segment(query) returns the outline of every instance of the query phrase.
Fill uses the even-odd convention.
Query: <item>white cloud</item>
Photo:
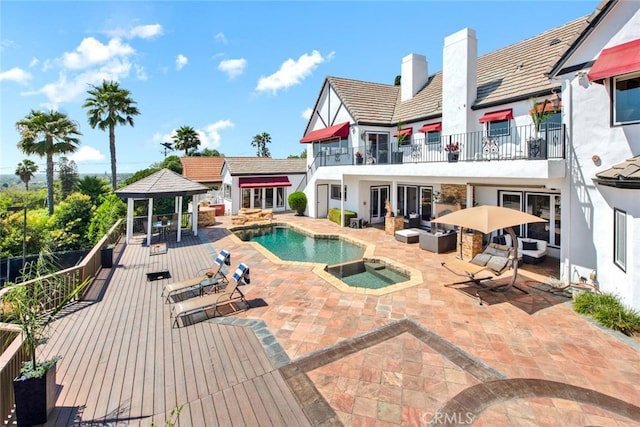
[[[312,108],[308,108],[304,110],[301,115],[303,119],[309,120],[311,117],[313,113],[313,109]]]
[[[135,53],[135,50],[130,46],[117,38],[112,39],[105,45],[91,36],[82,40],[79,46],[72,52],[65,52],[62,59],[64,67],[71,69],[80,69],[106,62],[117,57],[126,57]]]
[[[278,71],[269,76],[259,78],[256,90],[260,92],[270,91],[274,95],[281,89],[285,89],[295,85],[299,84],[315,70],[319,64],[327,60],[318,51],[314,50],[311,54],[304,54],[296,61],[290,58],[283,63]],[[333,52],[327,56],[327,58],[333,58]]]
[[[13,81],[18,83],[25,84],[32,78],[32,74],[17,67],[15,67],[0,73],[0,81]]]
[[[0,40],[0,52],[4,51],[5,49],[12,48],[16,48],[19,46],[12,40],[7,39],[4,39]]]
[[[29,67],[35,67],[40,62],[38,58],[35,57],[34,56],[30,62]]]
[[[104,80],[112,80],[117,81],[129,75],[132,65],[126,58],[116,58],[98,68],[92,69],[68,78],[66,72],[60,72],[57,81],[46,84],[42,88],[22,94],[27,95],[44,94],[48,99],[49,102],[42,104],[48,108],[55,109],[62,103],[75,101],[81,99],[86,93],[90,84],[98,84]]]
[[[106,157],[98,149],[84,145],[82,145],[78,151],[69,156],[69,160],[71,160],[77,163],[83,162],[104,160]]]
[[[140,80],[142,81],[147,80],[148,77],[144,68],[144,67],[138,64],[134,64],[134,66],[136,73],[136,77]]]
[[[228,45],[228,41],[224,33],[220,32],[215,35],[214,38],[215,41],[226,45],[227,43]]]
[[[230,79],[236,78],[242,74],[247,65],[246,59],[227,59],[229,60],[224,60],[220,62],[218,66],[218,70],[226,73]]]
[[[131,29],[128,34],[128,38],[132,38],[137,37],[145,39],[152,38],[159,36],[163,34],[163,27],[159,24],[152,24],[146,25],[137,26]]]
[[[51,60],[50,59],[46,59],[43,63],[42,68],[42,72],[46,72],[52,68],[53,64]]]
[[[185,56],[181,54],[179,54],[176,59],[176,68],[177,70],[181,70],[184,66],[188,64],[188,58]]]

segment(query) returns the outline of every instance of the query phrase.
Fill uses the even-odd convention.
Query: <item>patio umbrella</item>
[[[513,274],[510,285],[500,290],[506,290],[515,284],[517,273],[518,261],[517,246],[517,237],[511,227],[534,222],[548,222],[545,219],[514,209],[497,206],[482,205],[476,207],[468,208],[456,211],[433,220],[430,222],[435,223],[447,224],[476,230],[486,234],[499,229],[505,229],[511,237],[514,247],[514,258],[512,262]]]

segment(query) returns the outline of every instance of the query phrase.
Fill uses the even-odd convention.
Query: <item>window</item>
[[[494,121],[487,122],[487,136],[492,137],[505,136],[510,134],[509,120],[500,120]]]
[[[618,209],[614,209],[614,264],[618,266],[621,270],[626,271],[626,239],[627,235],[626,228],[626,212]]]
[[[331,199],[336,200],[341,200],[341,196],[340,187],[339,185],[333,185],[332,183],[331,188]],[[347,198],[347,188],[348,187],[344,186],[344,199],[346,202]]]
[[[224,198],[227,200],[231,200],[231,188],[232,188],[230,184],[224,184]]]
[[[614,116],[613,121],[615,125],[640,122],[640,74],[636,74],[631,76],[614,78],[614,105],[613,112]]]
[[[439,146],[441,139],[441,131],[431,131],[426,133],[426,143],[429,144],[438,144]]]

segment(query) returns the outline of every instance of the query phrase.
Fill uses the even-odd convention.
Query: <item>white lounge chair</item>
[[[246,264],[241,263],[233,274],[232,281],[222,292],[205,295],[176,303],[172,308],[171,315],[173,319],[173,326],[179,326],[179,318],[191,315],[209,309],[214,309],[213,317],[221,314],[219,307],[241,302],[246,305],[246,309],[250,308],[249,302],[247,302],[243,293],[238,287],[241,283],[250,284],[250,272],[249,268]]]
[[[231,265],[230,254],[227,250],[221,250],[214,261],[214,267],[206,270],[200,270],[196,276],[179,282],[176,282],[165,285],[162,295],[166,298],[165,303],[170,302],[170,298],[174,295],[188,290],[197,291],[201,295],[203,294],[205,287],[217,291],[228,284],[229,282],[223,270],[223,265]]]

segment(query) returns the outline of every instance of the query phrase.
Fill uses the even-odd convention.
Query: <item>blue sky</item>
[[[0,174],[13,174],[18,163],[27,157],[15,147],[19,138],[14,125],[32,110],[60,110],[79,123],[82,149],[69,157],[77,163],[80,173],[106,173],[110,163],[107,132],[90,129],[85,110],[81,108],[91,84],[100,85],[103,79],[116,80],[133,95],[141,114],[135,118],[135,127],[116,127],[118,172],[131,173],[164,159],[161,142],[171,141],[172,132],[185,124],[199,130],[203,145],[229,156],[254,156],[253,136],[267,131],[271,136],[270,152],[275,159],[301,153],[304,146],[299,142],[326,75],[390,84],[400,72],[401,58],[411,52],[426,55],[430,74],[441,69],[443,38],[467,26],[476,31],[480,56],[593,12],[599,1],[419,1],[405,2],[353,1],[349,2],[219,1],[108,1],[40,1],[0,1]],[[44,172],[44,159],[31,157]]]

